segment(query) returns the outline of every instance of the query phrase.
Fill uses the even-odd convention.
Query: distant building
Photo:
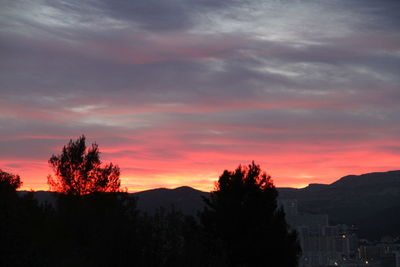
[[[383,237],[380,242],[372,243],[367,240],[359,240],[353,228],[343,224],[335,225],[329,225],[329,220],[328,215],[299,213],[297,200],[281,200],[280,204],[283,206],[288,224],[298,232],[299,241],[303,252],[300,261],[300,267],[320,267],[327,266],[332,267],[336,266],[345,267],[400,267],[400,245],[399,238]]]
[[[347,225],[329,225],[329,220],[328,215],[304,214],[298,212],[298,204],[296,200],[284,200],[280,202],[284,208],[286,214],[286,218],[290,226],[297,230],[299,236],[299,240],[303,251],[300,261],[300,267],[332,266],[349,266],[358,266],[356,265],[350,265],[352,261],[358,257],[357,251],[358,245],[358,239],[355,233]]]
[[[371,244],[369,243],[361,244],[358,250],[359,256],[360,261],[367,261],[376,265],[380,267],[400,267],[400,244],[388,241],[387,242],[383,242]]]

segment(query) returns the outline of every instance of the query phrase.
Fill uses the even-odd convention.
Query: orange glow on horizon
[[[222,155],[215,154],[210,156],[204,155],[204,158],[197,161],[189,159],[178,162],[164,161],[166,162],[145,159],[131,160],[122,157],[110,160],[109,156],[104,162],[112,162],[118,164],[121,169],[121,189],[126,189],[130,192],[135,192],[158,188],[174,188],[182,186],[189,186],[202,191],[211,191],[220,174],[226,169],[233,170],[240,164],[248,164],[253,159],[237,161],[230,159],[227,155],[225,160],[221,159]],[[305,157],[305,155],[283,155],[271,157],[271,162],[255,160],[258,165],[271,176],[276,187],[285,187],[302,188],[311,183],[318,183],[329,184],[346,175],[353,174],[394,170],[399,158],[377,156],[377,152],[349,152],[339,157],[331,159],[332,167],[324,162],[318,162],[319,155]],[[20,174],[23,185],[20,190],[48,190],[47,179],[47,174],[53,174],[46,162],[36,162],[27,161],[20,163],[21,168],[3,168],[4,171]],[[361,159],[358,166],[353,159]],[[296,163],[300,157],[305,159]],[[210,163],[208,167],[202,160]],[[131,168],[127,166],[139,166],[136,168]]]
[[[240,164],[249,164],[252,160],[271,176],[276,187],[287,187],[302,188],[311,183],[329,184],[346,175],[374,172],[381,172],[398,169],[400,155],[388,148],[397,148],[397,141],[388,139],[360,141],[334,139],[330,140],[283,140],[279,142],[274,140],[261,142],[246,136],[239,140],[233,135],[227,134],[236,130],[222,127],[216,128],[209,128],[205,130],[199,127],[195,129],[197,135],[195,139],[184,137],[166,127],[162,132],[152,131],[135,132],[134,138],[129,136],[112,137],[92,135],[87,141],[87,145],[97,142],[101,153],[101,160],[105,163],[111,162],[120,166],[121,172],[121,188],[133,192],[157,188],[174,188],[182,186],[188,186],[205,191],[213,190],[215,182],[225,169],[233,170]],[[0,159],[0,169],[20,175],[23,183],[21,190],[48,190],[47,176],[53,172],[47,162],[51,155],[60,153],[62,147],[68,143],[69,137],[29,137],[17,138],[7,140],[16,144],[23,140],[27,140],[35,145],[28,149],[23,145],[20,149],[24,152],[17,156]],[[271,128],[266,134],[280,135],[282,133]],[[192,129],[188,126],[188,130],[187,135],[191,133]],[[48,142],[44,147],[41,140]],[[254,130],[249,127],[249,132]]]

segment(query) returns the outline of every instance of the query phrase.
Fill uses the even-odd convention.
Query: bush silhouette
[[[57,191],[55,206],[48,204],[39,206],[31,191],[19,194],[16,190],[22,185],[20,177],[0,170],[0,266],[195,266],[259,266],[292,267],[297,266],[300,250],[296,233],[288,229],[283,210],[277,207],[277,192],[270,177],[263,172],[254,162],[246,167],[239,166],[235,171],[224,171],[209,198],[205,199],[206,207],[200,214],[200,222],[191,216],[187,216],[175,209],[160,209],[153,215],[138,212],[136,198],[125,192],[120,192],[119,168],[111,163],[102,167],[97,144],[93,144],[89,149],[86,148],[85,137],[81,136],[75,141],[71,140],[62,150],[61,155],[53,155],[49,161],[56,175],[54,180],[51,176],[48,181],[51,189]]]
[[[52,265],[63,266],[128,266],[135,257],[136,245],[136,222],[137,218],[136,199],[125,193],[96,192],[80,196],[60,194],[57,199],[57,204],[56,211],[53,217],[53,223],[50,227],[51,235],[51,242],[53,246],[49,248]]]
[[[10,191],[14,191],[18,189],[22,184],[21,180],[19,175],[8,173],[0,169],[0,192]]]
[[[38,255],[42,247],[41,236],[43,228],[44,215],[36,200],[34,200],[32,192],[25,192],[21,197],[16,190],[22,185],[19,175],[8,173],[0,170],[0,266],[32,266],[39,265],[39,259]]]

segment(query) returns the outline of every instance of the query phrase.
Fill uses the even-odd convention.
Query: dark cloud
[[[200,1],[194,0],[180,1],[182,0],[160,1],[155,0],[143,1],[127,1],[123,0],[109,1],[100,0],[96,1],[91,0],[84,3],[80,1],[48,1],[47,4],[68,14],[73,14],[80,19],[81,22],[85,22],[108,16],[117,20],[121,20],[129,24],[133,27],[137,27],[144,30],[153,31],[177,31],[190,29],[195,26],[199,19],[199,16],[210,11],[214,12],[220,9],[225,9],[242,4],[244,2],[231,0],[214,1],[204,0]]]
[[[363,15],[366,19],[361,23],[357,25],[359,30],[365,31],[373,29],[373,30],[386,31],[397,31],[400,25],[400,19],[398,15],[398,11],[400,7],[399,1],[393,0],[384,0],[380,1],[368,0],[365,1],[361,0],[351,0],[349,1],[336,1],[341,8],[350,10],[356,15]]]
[[[18,140],[5,140],[0,141],[0,148],[1,146],[0,154],[0,158],[5,159],[10,159],[10,158],[14,159],[23,160],[35,158],[38,159],[45,159],[50,158],[49,151],[52,151],[54,145],[57,144],[58,140],[51,139],[47,138],[43,139],[32,139],[28,138],[28,139],[19,138]]]

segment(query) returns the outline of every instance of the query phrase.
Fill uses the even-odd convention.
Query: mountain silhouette
[[[358,229],[359,236],[372,239],[379,238],[384,235],[399,236],[400,232],[400,181],[400,170],[394,171],[369,173],[361,175],[351,175],[345,176],[330,184],[312,184],[302,189],[288,188],[278,188],[279,194],[279,199],[297,199],[299,212],[315,214],[328,214],[331,224],[342,224],[355,225]],[[162,188],[143,191],[131,194],[138,198],[138,208],[143,212],[154,213],[158,208],[162,207],[167,209],[172,207],[189,215],[194,215],[204,207],[203,196],[210,194],[187,186],[183,186],[173,189]],[[55,192],[37,191],[34,196],[40,202],[54,203]],[[24,190],[18,193],[23,194]]]
[[[299,212],[319,214],[328,214],[332,224],[343,223],[357,226],[360,237],[374,238],[378,238],[384,235],[390,235],[395,236],[400,235],[400,201],[400,171],[390,171],[388,172],[381,172],[369,173],[361,175],[349,175],[343,177],[329,185],[312,184],[307,187],[302,189],[282,188],[279,190],[281,199],[298,199]]]
[[[183,186],[173,189],[168,189],[164,188],[148,190],[140,192],[134,194],[138,199],[138,208],[143,211],[154,213],[158,208],[163,207],[167,209],[173,207],[178,210],[182,211],[185,214],[191,215],[195,215],[197,211],[203,208],[204,204],[201,196],[208,196],[207,192],[200,191],[187,186]]]

